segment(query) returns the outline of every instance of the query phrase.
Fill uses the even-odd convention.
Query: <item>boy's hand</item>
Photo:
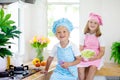
[[[68,68],[70,65],[70,63],[68,62],[64,62],[64,63],[60,65],[64,68]]]
[[[49,71],[41,70],[40,73],[45,74],[49,73],[47,72]]]

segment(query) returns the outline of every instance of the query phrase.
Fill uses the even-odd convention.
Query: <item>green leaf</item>
[[[4,58],[6,55],[11,56],[12,56],[12,52],[9,50],[5,48],[0,48],[0,56]]]
[[[15,22],[12,20],[8,20],[6,23],[10,25],[10,24],[14,24]]]
[[[0,21],[3,19],[4,15],[4,10],[2,8],[0,11]]]
[[[5,33],[7,33],[7,27],[3,26],[1,26],[1,31]]]
[[[7,38],[6,37],[4,34],[0,34],[0,46],[5,46],[5,45],[9,39]]]
[[[22,33],[18,30],[13,31],[12,33],[18,34]]]
[[[9,18],[10,20],[11,14],[6,14],[4,20],[5,21],[7,21]]]
[[[11,14],[6,14],[4,18],[3,18],[0,23],[2,26],[2,24],[6,24],[7,20],[11,17]]]

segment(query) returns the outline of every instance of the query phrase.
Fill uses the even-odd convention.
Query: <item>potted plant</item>
[[[14,43],[10,42],[10,39],[14,39],[15,37],[19,38],[19,34],[21,33],[18,29],[17,31],[17,27],[12,24],[16,23],[12,20],[10,20],[11,16],[11,14],[5,14],[3,9],[0,9],[0,58],[3,58],[7,56],[12,56],[12,52],[7,48],[6,47],[6,46]]]
[[[117,42],[113,42],[111,49],[111,52],[110,61],[113,57],[115,63],[116,63],[120,64],[120,42],[115,41]]]

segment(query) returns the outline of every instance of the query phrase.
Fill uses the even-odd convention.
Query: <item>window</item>
[[[71,34],[70,39],[72,41],[77,45],[79,44],[79,12],[80,8],[79,10],[80,5],[80,1],[78,0],[48,0],[48,11],[47,9],[48,13],[47,12],[48,16],[48,37],[50,38],[51,42],[49,46],[48,45],[48,50],[51,50],[53,46],[57,40],[53,33],[52,32],[52,25],[54,21],[60,18],[67,18],[73,23],[74,27],[74,29]]]

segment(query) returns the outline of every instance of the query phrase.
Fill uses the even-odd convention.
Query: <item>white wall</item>
[[[21,14],[20,12],[21,17],[20,24],[23,36],[21,36],[21,39],[22,41],[20,45],[21,45],[20,50],[21,48],[21,53],[23,54],[24,62],[25,62],[32,59],[36,56],[36,54],[34,50],[30,45],[30,41],[33,37],[34,36],[36,35],[41,36],[46,36],[47,34],[47,18],[46,14],[47,14],[46,10],[47,8],[46,4],[46,0],[39,0],[41,1],[36,4],[33,4],[21,3],[20,8]]]
[[[120,14],[120,4],[119,6],[120,0],[80,0],[80,30],[82,33],[83,28],[85,25],[88,18],[88,16],[90,12],[94,12],[100,14],[102,16],[103,20],[103,26],[101,26],[101,30],[103,34],[106,43],[105,60],[107,62],[114,62],[109,60],[111,52],[110,53],[111,49],[112,42],[120,40],[120,35],[119,37],[120,31],[119,32],[120,28]],[[25,61],[27,61],[33,58],[34,58],[35,54],[33,53],[35,52],[31,47],[29,43],[29,41],[32,37],[33,36],[37,34],[40,35],[47,35],[47,13],[46,11],[47,7],[46,0],[35,0],[39,2],[35,2],[38,4],[24,4],[21,8],[21,26],[23,31],[22,33],[24,36],[23,35],[21,39],[24,41],[21,43],[21,50],[25,57],[24,56]]]
[[[80,30],[82,31],[84,26],[85,26],[88,16],[90,12],[94,12],[100,14],[102,16],[103,20],[103,26],[101,26],[101,30],[103,34],[106,44],[105,59],[106,62],[114,62],[109,60],[111,52],[110,53],[111,49],[112,42],[120,40],[120,35],[119,37],[120,31],[119,32],[120,28],[120,14],[119,16],[120,12],[120,0],[80,0]]]

